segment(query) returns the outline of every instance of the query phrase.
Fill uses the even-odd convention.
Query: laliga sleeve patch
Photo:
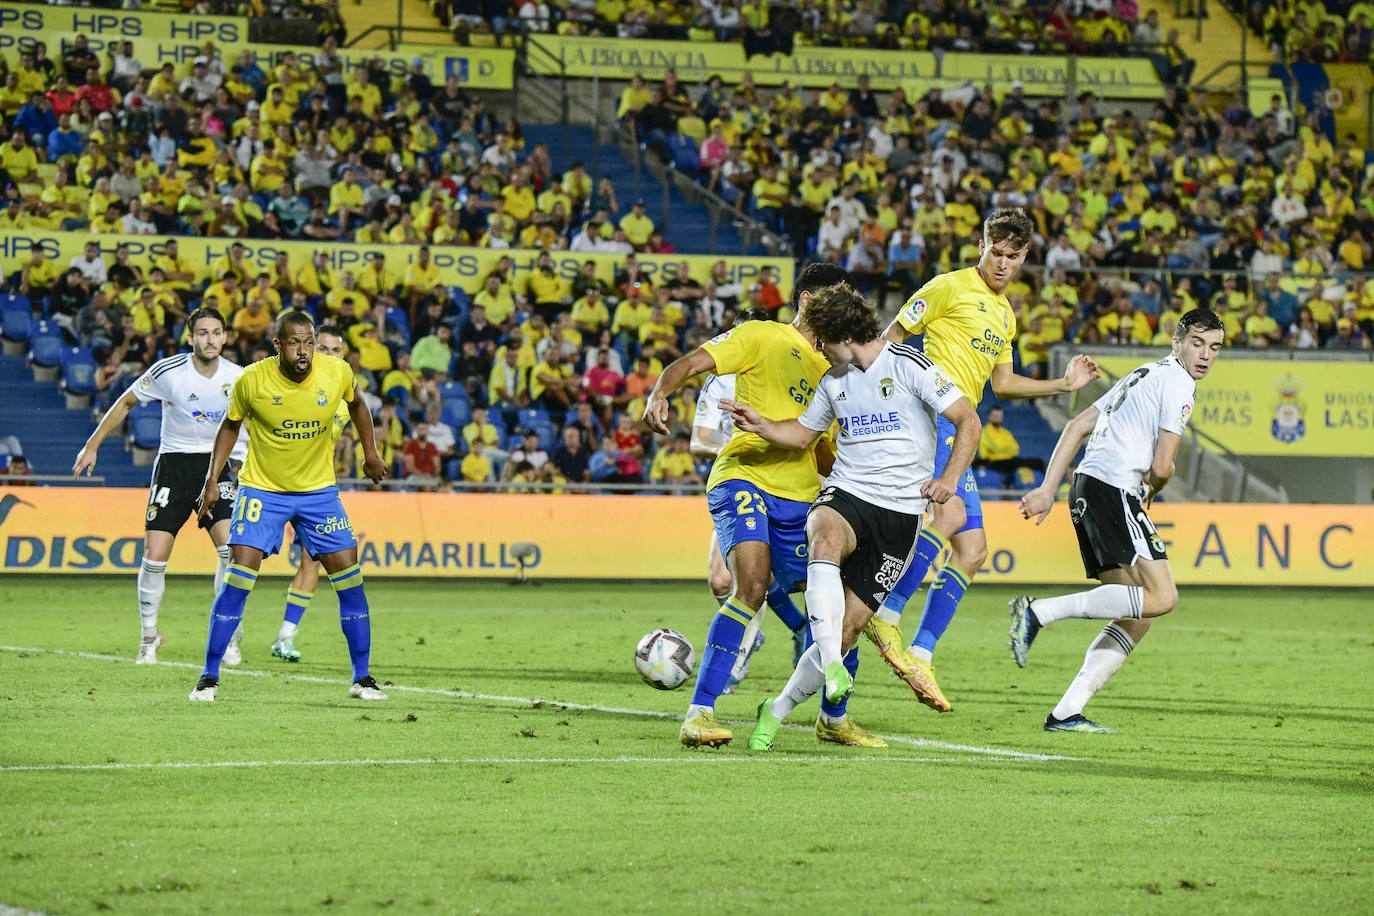
[[[909,323],[917,323],[925,314],[928,307],[926,300],[922,298],[916,298],[907,303],[902,311],[902,315]]]

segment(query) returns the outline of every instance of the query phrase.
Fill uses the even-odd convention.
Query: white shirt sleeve
[[[913,386],[918,396],[938,414],[941,414],[965,395],[958,387],[937,364],[933,364],[929,369],[917,367],[913,364],[916,374]]]
[[[720,393],[713,377],[704,385],[699,394],[693,422],[693,426],[715,431],[720,429],[723,412],[719,406]]]
[[[150,366],[129,388],[141,403],[166,400],[168,396],[159,379],[153,376],[154,371],[162,365],[160,361]]]
[[[1160,429],[1180,435],[1185,431],[1193,410],[1196,385],[1188,378],[1178,378],[1167,385],[1160,400],[1160,413],[1158,424]]]
[[[813,431],[823,431],[829,428],[836,418],[836,413],[829,392],[830,385],[834,384],[832,376],[827,375],[823,377],[811,402],[799,419],[800,424]]]

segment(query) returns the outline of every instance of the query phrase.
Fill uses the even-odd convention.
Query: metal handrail
[[[106,479],[101,475],[74,477],[70,474],[39,474],[17,475],[0,474],[0,486],[59,485],[87,485],[104,486]]]

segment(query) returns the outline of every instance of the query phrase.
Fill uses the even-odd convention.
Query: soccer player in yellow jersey
[[[321,568],[320,561],[307,552],[302,541],[297,569],[288,589],[284,618],[271,651],[272,656],[292,662],[300,661],[301,653],[294,646],[294,638],[302,618],[311,603]],[[316,352],[340,359],[345,358],[342,333],[339,327],[327,324],[319,327],[316,333]],[[349,406],[346,401],[340,401],[329,427],[332,457],[334,448],[350,420]]]
[[[738,656],[748,648],[750,622],[763,604],[772,578],[788,591],[797,591],[806,578],[806,515],[820,488],[814,449],[791,450],[771,445],[757,435],[737,430],[719,453],[707,484],[708,500],[720,548],[732,577],[733,589],[710,624],[692,698],[679,735],[684,746],[723,746],[734,734],[715,719],[713,706],[725,687]],[[656,432],[667,433],[672,410],[668,398],[690,379],[704,373],[735,374],[736,399],[765,415],[795,419],[805,410],[830,363],[798,327],[812,292],[847,280],[847,274],[835,265],[811,264],[799,276],[792,298],[799,317],[790,325],[766,321],[744,322],[666,366],[647,399],[643,421]],[[878,741],[848,719],[843,704],[824,705],[817,726],[818,737],[840,743],[872,745]],[[845,659],[852,676],[856,656],[852,651]]]
[[[227,413],[219,428],[200,502],[200,515],[209,516],[219,499],[218,475],[245,420],[249,430],[249,453],[242,470],[230,528],[231,563],[212,605],[205,666],[189,700],[214,701],[221,660],[240,619],[262,561],[281,547],[284,524],[292,522],[303,549],[322,563],[339,598],[341,627],[349,648],[354,676],[348,696],[369,701],[387,699],[369,673],[370,622],[353,529],[340,501],[334,474],[332,425],[341,403],[346,403],[365,456],[364,473],[378,483],[388,471],[377,451],[372,422],[347,361],[329,355],[315,356],[316,339],[313,318],[295,309],[280,316],[274,341],[278,354],[248,366],[235,382]]]
[[[1015,374],[1012,369],[1012,340],[1015,335],[1015,314],[1004,294],[1028,254],[1034,224],[1022,210],[1005,208],[992,211],[984,222],[977,266],[939,275],[914,293],[885,332],[888,339],[901,343],[908,335],[924,334],[924,351],[948,373],[975,408],[988,382],[998,398],[1034,398],[1074,391],[1098,377],[1097,365],[1089,356],[1075,356],[1062,379],[1037,380]],[[934,646],[951,621],[969,583],[988,555],[980,502],[972,473],[964,474],[956,498],[933,507],[933,521],[918,535],[913,556],[897,585],[884,600],[866,630],[884,658],[908,684],[923,704],[943,713],[951,708],[935,681],[932,660]],[[898,624],[904,607],[948,542],[952,554],[930,588],[920,626],[909,650],[904,649]],[[935,474],[941,473],[949,457],[954,428],[941,418],[938,422]]]

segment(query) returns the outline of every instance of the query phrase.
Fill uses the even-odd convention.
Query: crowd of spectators
[[[1251,28],[1262,37],[1277,58],[1290,62],[1333,63],[1370,63],[1374,42],[1374,5],[1364,0],[1329,0],[1323,3],[1312,0],[1281,0],[1275,3],[1242,3],[1232,0],[1230,4],[1244,14]]]

